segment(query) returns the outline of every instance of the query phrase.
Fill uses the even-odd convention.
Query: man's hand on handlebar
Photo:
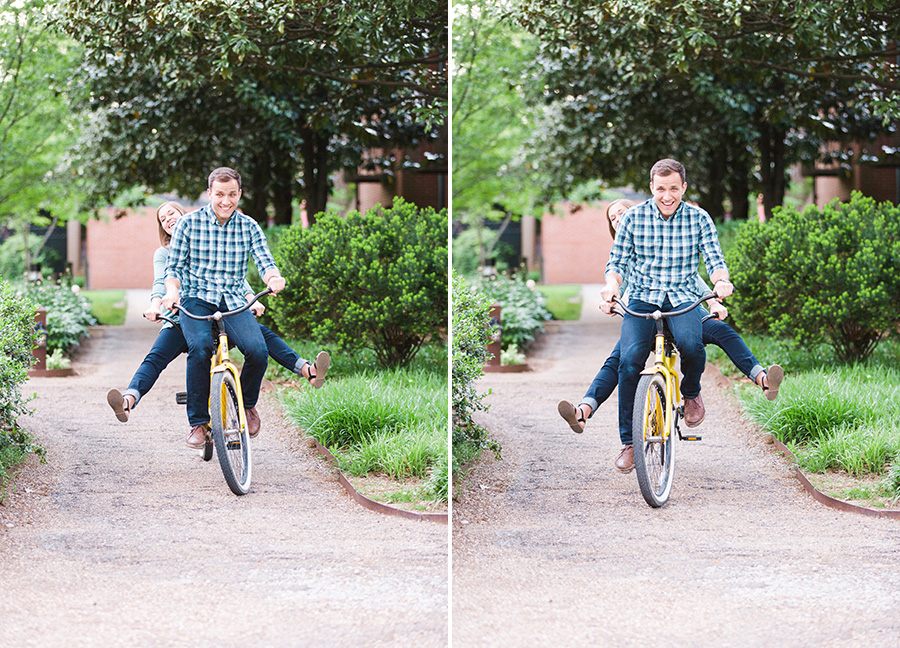
[[[169,310],[174,310],[174,308],[180,301],[180,295],[178,289],[173,292],[167,292],[163,298],[161,304],[162,307]]]
[[[720,279],[715,283],[714,288],[718,300],[726,298],[732,295],[734,290],[733,284],[727,279]]]
[[[276,294],[282,290],[283,290],[286,285],[285,279],[281,275],[276,275],[269,279],[266,285],[272,292],[272,294]]]

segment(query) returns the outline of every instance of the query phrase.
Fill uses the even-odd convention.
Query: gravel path
[[[117,421],[105,401],[109,387],[123,389],[151,344],[157,329],[131,311],[126,327],[97,327],[74,377],[30,379],[24,390],[37,393],[36,413],[24,423],[47,449],[47,465],[30,464],[17,476],[17,489],[0,509],[0,646],[446,646],[448,633],[447,528],[443,525],[405,520],[366,511],[349,498],[316,452],[281,419],[280,408],[272,394],[261,398],[262,434],[255,440],[252,492],[240,498],[230,494],[215,458],[207,464],[183,443],[188,429],[184,408],[175,404],[173,394],[184,386],[184,356],[170,367],[124,425]],[[139,290],[128,300],[140,310],[147,299]]]
[[[594,414],[584,434],[575,435],[557,414],[556,403],[565,397],[576,403],[618,338],[618,320],[594,317],[595,291],[590,291],[580,322],[554,323],[529,362],[533,370],[522,374],[487,374],[479,389],[492,389],[490,411],[481,418],[503,446],[503,461],[483,460],[470,475],[453,510],[453,585],[452,638],[454,647],[603,646],[900,646],[900,522],[838,512],[814,502],[791,475],[786,464],[738,414],[736,400],[714,371],[705,372],[703,382],[707,418],[700,428],[701,443],[680,442],[675,482],[669,504],[654,511],[643,502],[635,476],[618,474],[612,464],[619,450],[615,395]]]

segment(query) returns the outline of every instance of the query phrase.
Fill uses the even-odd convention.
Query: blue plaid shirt
[[[665,220],[652,198],[627,210],[621,217],[606,270],[617,274],[629,283],[630,298],[661,306],[667,295],[674,306],[694,300],[700,296],[697,286],[699,254],[702,253],[710,276],[717,270],[727,269],[712,219],[704,209],[682,202],[670,218]]]
[[[210,204],[179,219],[172,234],[166,268],[166,279],[177,278],[181,284],[181,296],[193,297],[218,305],[223,296],[230,310],[246,304],[247,284],[245,280],[248,262],[248,253],[252,255],[261,277],[269,270],[277,268],[262,231],[255,220],[235,210],[225,225],[220,225]]]

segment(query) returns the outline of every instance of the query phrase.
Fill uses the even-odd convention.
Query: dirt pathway
[[[131,313],[127,327],[99,327],[78,363],[76,377],[30,379],[24,390],[37,393],[36,412],[26,423],[47,450],[48,465],[30,465],[18,478],[19,489],[0,510],[0,646],[445,646],[447,642],[447,526],[411,521],[368,512],[351,501],[320,457],[283,422],[273,395],[261,398],[262,434],[255,440],[252,492],[240,499],[229,492],[215,458],[207,464],[183,443],[188,428],[183,406],[175,405],[174,396],[184,385],[184,357],[172,364],[124,425],[116,421],[105,401],[109,387],[124,388],[155,337],[155,327]]]
[[[616,394],[599,409],[582,435],[573,434],[555,410],[562,397],[577,402],[618,337],[618,321],[594,318],[555,324],[531,362],[534,371],[520,374],[487,374],[480,389],[492,388],[491,409],[482,419],[503,446],[503,461],[483,461],[469,478],[459,502],[454,503],[452,639],[454,647],[603,646],[900,646],[900,523],[834,511],[813,501],[790,474],[786,466],[739,416],[734,396],[708,370],[703,381],[707,418],[700,428],[702,443],[679,443],[677,474],[669,505],[654,511],[641,498],[634,473],[622,476],[612,468],[619,446],[616,424]]]

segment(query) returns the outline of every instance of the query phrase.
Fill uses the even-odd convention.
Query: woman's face
[[[619,220],[621,216],[627,209],[626,205],[622,203],[617,203],[609,212],[609,218],[613,228],[617,230]]]
[[[165,232],[171,236],[177,221],[181,216],[181,214],[173,205],[169,205],[160,210],[158,216],[159,220]]]

